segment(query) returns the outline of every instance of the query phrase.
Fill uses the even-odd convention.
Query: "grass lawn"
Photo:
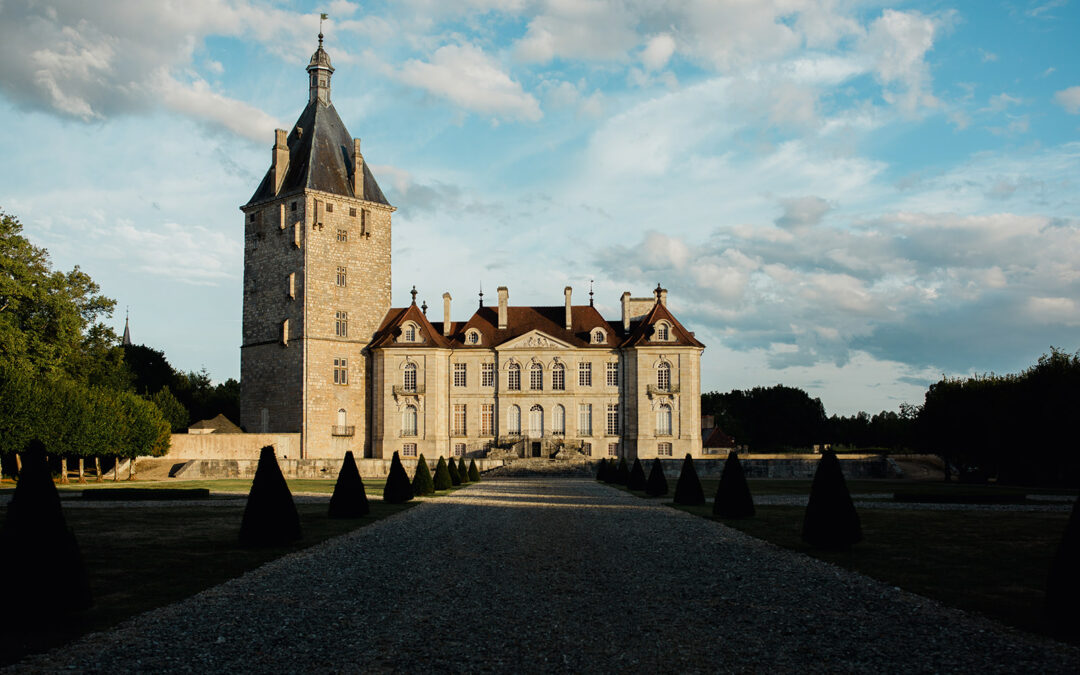
[[[884,495],[897,492],[920,494],[978,494],[982,495],[1077,494],[1076,489],[963,484],[956,482],[878,479],[847,480],[849,491],[854,494],[865,494],[880,493]],[[808,495],[812,480],[807,479],[748,479],[752,495]],[[711,500],[715,494],[720,479],[701,479],[705,496]],[[678,478],[678,473],[668,477],[669,489],[673,492]]]
[[[158,481],[105,481],[98,483],[91,481],[84,484],[72,483],[56,485],[59,491],[81,491],[87,489],[101,489],[105,490],[121,488],[164,489],[206,488],[213,492],[225,492],[245,495],[250,491],[252,479],[235,479],[175,480],[171,479]],[[307,493],[332,494],[337,481],[326,479],[286,479],[292,493]],[[381,497],[385,483],[385,479],[364,478],[365,494]],[[4,488],[14,490],[14,482],[4,481]]]

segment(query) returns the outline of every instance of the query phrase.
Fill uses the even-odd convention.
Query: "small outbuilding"
[[[222,414],[218,414],[215,418],[199,421],[188,428],[188,434],[210,434],[214,433],[221,434],[243,433],[242,429]]]

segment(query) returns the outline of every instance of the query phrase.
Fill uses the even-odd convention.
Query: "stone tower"
[[[301,433],[302,457],[339,457],[351,449],[357,457],[370,456],[371,395],[369,343],[391,304],[391,215],[395,209],[387,201],[361,154],[360,139],[351,137],[331,102],[331,77],[334,71],[319,34],[319,45],[309,62],[309,101],[291,131],[276,130],[270,169],[247,204],[242,207],[245,223],[243,306],[243,340],[241,350],[241,424],[247,432]]]

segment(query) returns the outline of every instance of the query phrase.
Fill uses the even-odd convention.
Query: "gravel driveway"
[[[1080,672],[1080,650],[1030,636],[745,536],[730,528],[634,497],[585,478],[494,479],[430,502],[308,550],[284,558],[185,601],[132,619],[118,628],[15,666],[23,671],[222,671],[577,672],[787,672],[802,671],[921,672]]]

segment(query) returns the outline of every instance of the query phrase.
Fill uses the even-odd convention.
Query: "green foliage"
[[[717,489],[713,505],[713,515],[723,518],[746,518],[754,516],[755,510],[750,489],[736,451],[730,451],[725,463]]]
[[[643,491],[646,487],[647,481],[640,459],[636,458],[628,476],[627,485],[628,489],[636,491]]]
[[[289,488],[277,462],[273,446],[264,446],[261,451],[259,462],[245,508],[240,530],[240,543],[246,546],[270,546],[286,544],[301,538],[299,516]]]
[[[628,483],[629,475],[629,470],[625,458],[620,458],[615,471],[615,478],[614,483],[621,485],[625,485]]]
[[[172,393],[167,384],[148,398],[157,407],[170,426],[172,432],[181,432],[189,426],[190,419],[188,410],[184,406]]]
[[[1062,632],[1075,632],[1080,626],[1080,614],[1076,613],[1080,605],[1080,577],[1076,574],[1080,566],[1080,497],[1075,501],[1066,529],[1051,566],[1046,591],[1046,614]]]
[[[347,451],[329,504],[328,514],[329,518],[358,518],[369,514],[370,510],[364,486],[355,461],[353,451]]]
[[[426,460],[423,454],[420,454],[415,472],[412,481],[412,491],[415,496],[433,495],[435,491],[434,483]]]
[[[480,474],[476,464],[475,459],[471,459],[468,469],[468,474],[470,482],[480,482]]]
[[[383,502],[391,504],[400,504],[411,500],[414,495],[409,478],[401,462],[398,452],[396,450],[392,457],[390,469],[387,478],[383,493]]]
[[[846,549],[862,540],[861,524],[846,484],[839,461],[835,453],[830,450],[824,452],[816,470],[804,518],[802,537],[807,544],[823,549]]]
[[[462,483],[462,479],[455,461],[450,457],[448,464],[448,472],[453,486],[460,486]]]
[[[118,398],[126,427],[117,450],[114,454],[127,458],[131,458],[143,455],[162,456],[169,450],[171,438],[169,426],[158,409],[154,404],[128,392],[118,392]],[[266,446],[271,448],[271,458],[273,454],[272,446]]]
[[[453,485],[451,476],[445,458],[440,456],[436,468],[434,479],[434,485],[436,490],[447,490]]]
[[[668,493],[668,486],[661,462],[657,457],[653,463],[647,481],[645,490],[647,495],[654,497],[663,496]]]
[[[468,473],[468,469],[466,465],[464,459],[464,455],[459,460],[457,470],[462,484],[466,484],[470,481],[470,477]]]
[[[749,390],[734,390],[728,393],[711,392],[702,395],[701,406],[702,415],[712,414],[721,428],[739,442],[758,450],[779,450],[808,447],[814,444],[825,442],[827,427],[824,407],[819,399],[811,397],[801,389],[779,385],[767,388],[759,386]],[[783,420],[783,424],[778,424],[776,420]]]
[[[698,506],[706,502],[702,486],[690,453],[687,453],[676,486],[674,497],[674,502],[681,505]]]

